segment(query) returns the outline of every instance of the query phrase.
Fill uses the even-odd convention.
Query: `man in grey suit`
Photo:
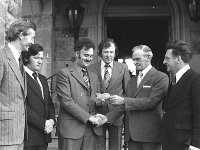
[[[73,64],[71,64],[67,67],[60,70],[58,74],[56,83],[58,99],[60,103],[60,110],[58,118],[57,129],[59,138],[58,142],[59,150],[94,150],[96,143],[96,138],[104,133],[103,132],[102,127],[96,127],[95,124],[99,124],[100,120],[96,115],[98,113],[95,105],[96,95],[100,90],[100,86],[97,75],[87,69],[92,60],[94,52],[94,44],[89,38],[84,38],[77,42],[74,48],[75,52],[76,59]]]
[[[19,61],[20,55],[22,51],[28,50],[29,46],[34,43],[34,40],[36,27],[34,23],[29,21],[20,19],[11,24],[10,28],[8,29],[6,37],[9,43],[4,48],[0,50],[0,150],[23,150],[23,145],[25,129],[25,111],[26,113],[25,107],[26,87],[26,83],[25,74],[23,68],[22,60]]]
[[[118,95],[123,96],[125,93],[126,87],[130,77],[128,66],[125,64],[114,61],[115,56],[118,54],[118,49],[116,44],[113,39],[105,39],[100,43],[98,47],[99,51],[99,56],[101,56],[101,61],[98,62],[94,64],[90,65],[89,69],[98,75],[100,81],[101,93],[108,93],[111,95]],[[122,117],[119,117],[111,126],[110,124],[106,124],[103,126],[104,130],[104,136],[100,137],[98,137],[97,142],[97,146],[96,150],[105,150],[106,148],[106,132],[108,129],[109,137],[109,150],[121,150],[122,125]],[[110,105],[110,104],[104,101],[100,101],[102,102],[98,102],[97,106],[103,104],[104,110],[102,113],[105,114],[114,109],[115,107],[114,105]]]
[[[139,72],[139,75],[133,77],[129,82],[127,88],[126,97],[122,97],[115,95],[111,96],[109,101],[113,104],[120,105],[117,109],[111,112],[106,115],[111,124],[119,114],[126,110],[125,125],[125,141],[128,142],[128,149],[133,150],[131,149],[138,150],[161,150],[161,104],[167,90],[168,86],[168,76],[152,67],[151,62],[153,55],[152,51],[148,46],[144,45],[134,46],[133,51],[132,58],[136,66],[136,68]]]

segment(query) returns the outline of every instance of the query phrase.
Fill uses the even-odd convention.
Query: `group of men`
[[[108,130],[109,142],[109,150],[121,150],[122,125],[124,121],[124,139],[128,144],[128,150],[196,150],[200,149],[200,104],[198,101],[200,97],[200,75],[192,70],[189,65],[192,55],[191,48],[184,42],[180,40],[169,42],[166,47],[166,52],[163,64],[166,64],[171,81],[165,73],[159,71],[151,65],[153,54],[152,50],[146,45],[141,45],[135,46],[132,50],[132,58],[136,67],[138,74],[130,79],[130,75],[126,64],[116,62],[114,59],[118,53],[118,49],[116,44],[113,39],[104,39],[98,46],[98,53],[101,59],[98,63],[91,64],[95,48],[93,41],[87,38],[83,38],[76,43],[74,47],[75,53],[75,61],[67,67],[60,70],[57,75],[56,84],[57,96],[60,103],[60,109],[57,121],[58,145],[59,150],[106,150],[106,134]],[[51,132],[56,122],[54,108],[49,92],[46,78],[37,72],[41,69],[43,54],[43,47],[38,44],[34,44],[34,40],[36,28],[32,21],[18,20],[12,24],[8,30],[7,35],[8,44],[4,48],[0,50],[0,150],[46,150],[49,142],[51,142]]]

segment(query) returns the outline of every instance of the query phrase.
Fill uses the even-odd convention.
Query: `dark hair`
[[[26,19],[19,19],[17,20],[11,24],[7,32],[6,33],[6,40],[10,41],[9,42],[17,40],[19,38],[19,34],[22,33],[22,35],[26,36],[27,34],[28,36],[27,31],[30,29],[34,29],[32,30],[36,31],[36,25],[34,24],[35,23]]]
[[[184,63],[189,63],[192,57],[192,48],[190,46],[186,45],[187,44],[183,41],[179,40],[174,40],[176,41],[172,41],[168,42],[166,46],[166,50],[172,49],[172,53],[175,57],[180,56]]]
[[[115,48],[115,56],[119,55],[118,54],[118,50],[119,52],[117,44],[115,43],[114,39],[110,38],[109,38],[102,40],[100,44],[98,46],[98,53],[101,58],[102,52],[103,49],[107,49],[107,48],[111,47],[111,43],[114,44]]]
[[[32,44],[28,49],[28,51],[22,51],[21,53],[23,60],[24,65],[26,65],[30,63],[30,57],[33,56],[37,55],[39,52],[43,51],[43,47],[41,45],[37,44]]]
[[[95,49],[95,45],[94,45],[93,41],[88,38],[84,38],[80,40],[75,43],[74,49],[75,53],[77,51],[79,51],[84,48],[87,50],[91,48]]]

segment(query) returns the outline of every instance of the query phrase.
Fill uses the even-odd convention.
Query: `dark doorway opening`
[[[118,46],[119,50],[119,54],[116,58],[116,59],[123,58],[131,58],[132,52],[132,48],[137,45],[143,44],[148,46],[152,49],[154,56],[152,61],[152,65],[156,68],[161,71],[166,72],[166,68],[163,64],[164,57],[165,53],[165,46],[169,38],[169,18],[150,18],[152,19],[144,18],[129,19],[129,18],[123,19],[117,18],[111,19],[106,19],[107,27],[107,37],[112,38],[114,39]]]

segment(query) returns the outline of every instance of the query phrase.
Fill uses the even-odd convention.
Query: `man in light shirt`
[[[163,105],[164,109],[163,120],[162,125],[163,123],[163,133],[162,150],[184,150],[188,149],[193,150],[199,150],[200,146],[200,100],[200,75],[198,74],[190,68],[189,63],[192,57],[191,49],[185,42],[180,40],[176,40],[168,43],[166,47],[166,51],[165,58],[163,62],[167,67],[167,71],[171,73],[173,77],[172,84],[170,84],[168,92],[167,97]]]
[[[99,56],[101,57],[101,61],[98,62],[94,64],[90,65],[89,69],[98,75],[100,83],[101,94],[102,93],[108,93],[111,95],[118,95],[122,96],[124,95],[126,90],[127,84],[130,78],[128,67],[126,64],[115,61],[114,60],[118,53],[118,48],[114,40],[109,38],[107,39],[102,40],[98,47],[99,51]],[[96,150],[105,150],[106,148],[106,131],[108,131],[109,135],[109,150],[121,150],[122,127],[122,118],[123,117],[119,118],[112,124],[107,123],[103,126],[104,130],[104,135],[100,137],[98,137],[97,142],[97,146]],[[102,104],[104,108],[102,113],[105,114],[114,109],[116,106],[110,104],[105,101],[99,102],[97,105]]]
[[[161,107],[162,101],[167,91],[168,85],[169,80],[167,75],[157,70],[151,65],[151,61],[153,56],[153,54],[151,50],[148,46],[144,45],[138,45],[133,48],[132,58],[135,64],[136,70],[140,73],[136,76],[133,76],[129,81],[127,87],[126,93],[126,97],[122,97],[117,95],[112,95],[109,100],[111,104],[116,105],[120,105],[114,110],[105,115],[111,124],[115,118],[119,116],[121,113],[125,113],[125,136],[124,140],[128,143],[128,149],[133,150],[161,150],[161,132],[162,134],[161,125],[161,119],[162,111]]]
[[[26,20],[19,19],[12,23],[7,32],[6,38],[9,43],[4,48],[0,49],[0,150],[23,150],[23,145],[24,137],[26,140],[25,128],[26,116],[25,118],[26,111],[25,107],[26,87],[26,80],[24,74],[23,66],[21,58],[19,59],[22,51],[27,51],[31,44],[34,44],[34,42],[36,27],[34,23],[30,21]],[[21,66],[20,64],[21,61]]]

